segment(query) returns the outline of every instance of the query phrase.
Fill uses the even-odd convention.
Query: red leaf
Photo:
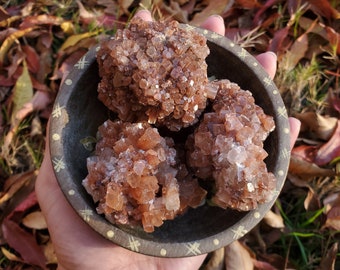
[[[282,48],[284,41],[287,37],[288,35],[289,27],[287,26],[281,29],[276,32],[275,33],[273,38],[269,46],[268,50],[277,53],[282,50]]]
[[[301,146],[294,147],[291,152],[291,155],[297,158],[299,158],[305,161],[313,163],[314,161],[317,149],[315,146],[299,145]]]
[[[337,10],[332,7],[329,0],[308,0],[309,3],[315,8],[314,11],[319,14],[325,17],[330,20],[331,19],[336,19],[340,18],[340,14]]]
[[[257,8],[261,6],[261,4],[256,0],[236,0],[237,4],[239,4],[242,8],[249,9]]]
[[[337,127],[332,136],[328,142],[321,146],[317,153],[315,160],[316,165],[324,165],[330,162],[335,158],[340,156],[340,120],[338,120]]]
[[[39,71],[40,65],[39,61],[39,57],[37,53],[34,48],[28,45],[24,45],[23,47],[22,45],[22,49],[26,55],[26,60],[28,67],[29,71],[33,73],[37,73]]]
[[[9,245],[18,252],[25,261],[27,263],[39,266],[43,269],[47,269],[46,266],[46,259],[43,252],[42,248],[38,245],[33,235],[28,233],[24,230],[16,223],[6,218],[3,222],[2,227],[4,237]]]
[[[34,206],[38,203],[35,192],[31,192],[30,195],[27,196],[26,199],[21,202],[13,211],[7,218],[10,219],[13,214],[16,213],[20,213],[24,212],[30,208]]]
[[[278,0],[267,0],[266,2],[258,11],[255,15],[254,18],[254,23],[257,27],[260,23],[261,19],[260,19],[262,15],[263,14],[264,14],[266,10],[274,5],[277,1]]]

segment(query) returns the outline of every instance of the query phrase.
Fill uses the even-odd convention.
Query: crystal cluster
[[[161,137],[156,129],[146,122],[133,123],[107,120],[99,129],[100,138],[96,146],[96,155],[89,157],[87,162],[88,170],[88,176],[82,181],[88,193],[92,194],[94,201],[98,203],[97,212],[105,215],[107,219],[114,223],[127,224],[132,224],[136,221],[142,221],[143,227],[146,232],[152,232],[155,226],[161,226],[164,220],[173,219],[179,212],[183,212],[188,206],[195,207],[199,205],[204,197],[206,192],[198,186],[197,181],[185,179],[188,175],[184,164],[178,164],[177,151],[173,148],[174,144],[173,139]],[[180,186],[176,177],[180,177],[182,181]],[[181,185],[183,191],[178,191]]]
[[[274,128],[274,122],[272,118],[264,113],[262,109],[254,103],[254,99],[249,91],[242,90],[238,85],[227,80],[216,81],[211,83],[211,87],[217,87],[217,95],[212,105],[212,110],[204,114],[203,119],[188,142],[188,163],[190,167],[194,168],[195,174],[202,179],[207,179],[215,181],[216,191],[212,199],[213,203],[223,208],[231,208],[245,211],[256,208],[258,203],[262,203],[271,199],[272,191],[275,190],[276,182],[274,175],[267,172],[266,164],[263,160],[267,157],[267,153],[263,148],[263,142]]]
[[[174,21],[167,23],[157,23],[144,21],[135,17],[128,28],[117,32],[115,37],[103,43],[97,57],[99,64],[99,72],[102,79],[98,89],[100,100],[109,108],[119,114],[119,118],[125,121],[140,121],[146,118],[149,123],[159,125],[165,125],[172,130],[177,130],[197,122],[197,118],[206,105],[205,88],[208,82],[207,75],[207,66],[205,59],[209,52],[205,38],[193,30],[190,31],[180,28],[178,22]]]
[[[277,183],[273,174],[268,172],[264,160],[267,154],[263,148],[263,142],[274,128],[274,121],[256,104],[250,92],[227,80],[214,81],[210,82],[207,77],[207,65],[205,60],[209,52],[205,37],[192,30],[183,28],[176,22],[146,22],[137,18],[132,20],[128,28],[117,31],[116,36],[102,44],[97,56],[101,80],[98,87],[98,97],[109,109],[118,114],[114,121],[108,120],[98,129],[99,136],[94,155],[87,159],[88,174],[82,183],[98,205],[97,211],[114,224],[142,224],[145,231],[150,232],[162,225],[165,220],[170,220],[183,213],[189,207],[198,207],[207,198],[220,207],[245,211],[256,208],[258,203],[269,201]]]

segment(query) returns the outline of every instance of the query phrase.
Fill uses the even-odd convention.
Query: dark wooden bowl
[[[77,63],[62,84],[52,112],[50,131],[50,142],[51,156],[55,173],[61,188],[69,202],[86,223],[104,237],[121,246],[133,251],[154,256],[167,257],[181,257],[192,256],[210,252],[226,245],[248,233],[264,216],[268,212],[278,196],[285,180],[290,157],[289,126],[286,110],[277,88],[257,61],[243,49],[224,37],[206,30],[196,29],[205,35],[211,52],[207,59],[209,77],[213,75],[218,79],[226,78],[237,83],[243,88],[252,92],[258,105],[262,107],[266,113],[273,116],[276,124],[276,128],[265,141],[265,148],[269,154],[266,160],[268,170],[274,173],[278,181],[273,200],[259,206],[256,210],[241,212],[204,205],[196,209],[192,209],[172,221],[166,221],[164,225],[157,229],[152,233],[147,233],[140,227],[116,226],[107,221],[103,216],[96,213],[95,204],[82,185],[82,180],[87,176],[86,159],[91,154],[91,150],[85,142],[91,142],[91,138],[96,136],[97,128],[110,116],[108,110],[97,98],[97,85],[100,79],[98,73],[98,66],[95,57],[98,47],[92,49],[83,57]]]

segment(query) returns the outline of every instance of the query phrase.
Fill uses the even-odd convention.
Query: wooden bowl
[[[273,200],[267,203],[259,205],[257,209],[246,212],[241,212],[204,205],[195,209],[191,209],[183,215],[166,222],[152,233],[145,233],[141,227],[117,226],[107,221],[104,216],[97,214],[95,204],[82,185],[82,180],[87,176],[86,159],[91,153],[92,143],[99,125],[109,118],[110,112],[97,98],[97,86],[99,81],[98,68],[95,55],[99,47],[95,47],[79,60],[62,84],[52,112],[50,130],[50,141],[51,157],[55,173],[61,188],[67,199],[76,211],[88,225],[104,237],[117,244],[132,251],[154,256],[165,257],[180,257],[193,256],[210,252],[227,245],[249,232],[264,216],[270,209],[278,196],[286,177],[290,154],[289,124],[286,110],[278,90],[271,79],[256,60],[242,48],[226,38],[210,31],[197,29],[201,33],[206,36],[211,53],[207,59],[209,77],[213,75],[218,79],[225,78],[240,85],[242,89],[251,90],[257,104],[264,109],[265,113],[273,116],[276,127],[265,142],[265,148],[269,155],[265,160],[268,170],[274,173],[278,181]]]

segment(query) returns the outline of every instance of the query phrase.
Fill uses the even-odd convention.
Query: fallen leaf
[[[47,262],[47,264],[57,264],[58,262],[57,258],[52,241],[48,241],[43,247],[44,251],[44,254],[46,258]]]
[[[1,250],[2,254],[9,260],[11,261],[22,262],[23,262],[23,260],[13,253],[8,250],[4,247],[2,245]]]
[[[304,201],[304,208],[308,211],[315,211],[321,208],[321,205],[320,200],[317,193],[310,187],[307,193],[307,195]]]
[[[20,29],[24,29],[33,27],[34,26],[47,24],[45,25],[59,25],[65,20],[61,17],[59,17],[51,15],[45,14],[41,14],[43,15],[29,16],[25,17],[21,24],[20,25]]]
[[[317,152],[315,159],[315,163],[320,166],[325,165],[332,161],[334,159],[340,156],[340,120],[338,120],[336,128],[328,142],[322,145]]]
[[[221,248],[211,253],[210,256],[211,256],[207,264],[205,265],[204,270],[223,270],[224,268],[224,261],[225,249],[223,248]]]
[[[31,79],[28,70],[28,68],[25,60],[23,63],[23,68],[21,76],[18,79],[15,85],[13,92],[13,105],[14,105],[12,113],[11,121],[13,126],[17,125],[16,124],[16,115],[19,110],[28,102],[32,99],[33,95],[33,88]]]
[[[209,16],[214,15],[220,15],[227,11],[229,9],[230,9],[234,2],[233,0],[218,0],[214,1],[208,1],[208,6],[205,7],[201,12],[197,13],[191,21],[190,23],[197,26],[201,25]]]
[[[41,211],[35,211],[26,215],[22,220],[23,225],[24,225],[29,228],[39,230],[43,229],[47,229],[47,226],[46,221]]]
[[[310,3],[311,3],[314,8],[314,11],[319,14],[325,17],[330,20],[331,19],[339,19],[340,17],[340,12],[331,6],[330,1],[326,0],[306,0]]]
[[[4,62],[6,55],[8,51],[14,42],[21,37],[25,36],[28,33],[34,30],[35,29],[34,27],[30,27],[23,30],[18,30],[8,36],[2,44],[0,48],[0,65]]]
[[[273,266],[269,263],[264,261],[254,260],[253,259],[254,266],[255,266],[257,270],[277,270],[277,268]]]
[[[37,73],[39,71],[40,67],[40,62],[39,56],[35,49],[32,47],[28,45],[22,45],[21,48],[25,54],[26,56],[26,61],[28,68],[29,71],[33,73]]]
[[[5,219],[2,224],[2,228],[4,237],[9,245],[10,246],[19,253],[25,262],[31,264],[39,266],[43,269],[46,269],[46,259],[43,253],[42,249],[37,243],[34,236],[24,230],[15,222],[9,219]]]
[[[251,9],[258,8],[262,6],[257,0],[236,0],[236,3],[242,7],[242,8],[247,9]]]
[[[334,270],[335,268],[335,263],[337,258],[338,248],[338,244],[336,241],[332,246],[327,252],[325,256],[323,256],[319,266],[317,269],[318,270]]]
[[[275,32],[273,37],[269,45],[268,50],[271,51],[275,52],[279,56],[278,52],[284,51],[283,46],[284,43],[288,36],[289,27],[287,26]]]
[[[340,206],[334,206],[329,210],[327,214],[327,218],[325,223],[323,226],[323,228],[331,228],[337,231],[340,231]]]
[[[294,42],[290,48],[286,53],[284,59],[283,57],[282,62],[280,66],[286,71],[284,72],[290,72],[300,61],[305,55],[307,51],[308,47],[308,37],[306,33],[304,33],[294,41]]]
[[[87,32],[80,34],[76,34],[71,36],[67,38],[60,48],[60,51],[63,51],[70,47],[75,45],[82,40],[96,35],[99,34],[96,32]]]
[[[301,121],[301,130],[302,132],[307,131],[312,133],[316,136],[314,137],[327,141],[325,140],[331,139],[330,138],[334,132],[335,128],[336,128],[338,119],[335,117],[331,117],[320,115],[319,113],[310,111],[311,112],[306,112],[298,114],[295,114],[294,117],[295,117]]]
[[[33,176],[35,178],[38,172],[34,171],[27,171],[27,172],[14,175],[10,176],[6,181],[3,188],[3,193],[0,199],[0,206],[1,206],[10,199],[11,199],[14,194],[23,186],[28,182],[32,180]]]
[[[246,248],[238,241],[235,241],[229,245],[225,248],[225,258],[226,270],[253,270],[254,268],[253,259],[252,259],[250,254]]]
[[[300,157],[296,156],[292,153],[289,166],[289,173],[299,175],[299,176],[304,178],[320,176],[334,176],[335,172],[331,169],[323,168],[320,167],[316,164],[305,160]]]
[[[280,229],[285,227],[285,225],[283,219],[281,215],[273,212],[271,210],[267,212],[264,217],[263,220],[266,224],[273,228],[278,228]]]

